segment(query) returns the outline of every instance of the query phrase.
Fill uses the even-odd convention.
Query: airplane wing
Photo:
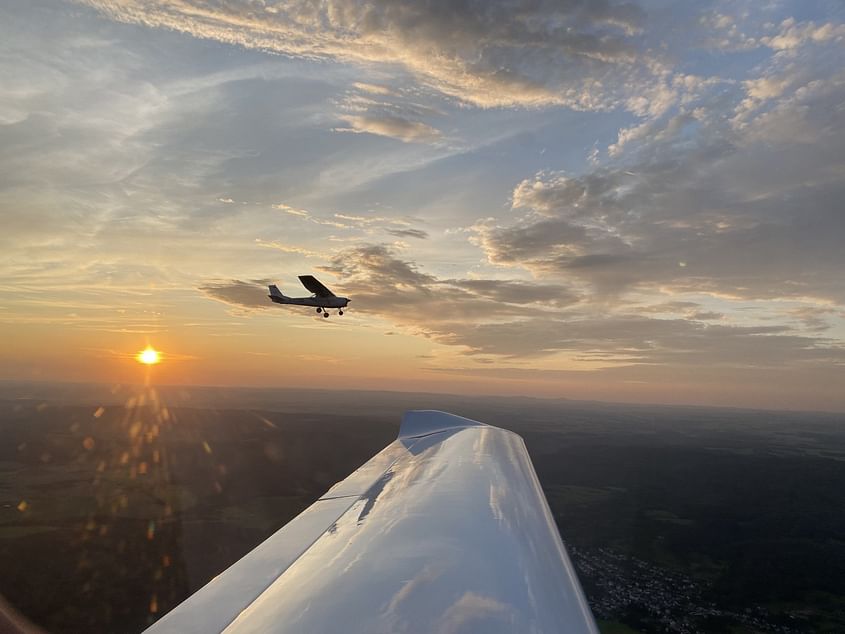
[[[298,277],[305,288],[319,297],[335,297],[335,294],[313,276],[309,275],[303,275]]]
[[[598,633],[521,438],[511,432],[439,411],[406,412],[397,440],[327,492],[317,502],[149,628],[148,633],[228,632],[401,633]]]

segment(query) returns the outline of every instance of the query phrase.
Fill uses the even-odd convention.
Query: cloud
[[[703,321],[720,320],[724,318],[724,314],[713,311],[698,311],[691,314],[690,317],[691,319],[699,321]]]
[[[430,236],[426,231],[418,229],[409,228],[405,229],[388,229],[386,233],[402,238],[426,239]]]
[[[466,290],[476,295],[500,302],[511,304],[526,304],[543,303],[549,306],[560,307],[574,304],[578,299],[571,289],[563,285],[532,283],[514,280],[488,279],[464,279],[462,280],[447,280],[446,283],[457,288]]]
[[[334,128],[335,131],[344,132],[365,133],[394,138],[406,142],[433,142],[441,138],[438,130],[422,122],[408,120],[401,117],[388,115],[378,116],[342,115],[341,119],[348,124],[349,128]]]
[[[383,96],[390,96],[394,94],[393,90],[386,86],[373,84],[362,82],[354,82],[354,87],[363,92]]]
[[[837,316],[844,317],[845,313],[831,306],[803,306],[798,308],[790,309],[787,313],[790,318],[797,320],[802,324],[805,330],[812,332],[821,332],[830,329],[831,325],[828,320]]]
[[[767,46],[778,51],[790,51],[796,49],[809,42],[842,41],[845,36],[845,25],[830,23],[819,25],[811,21],[799,23],[791,17],[786,19],[781,23],[779,32],[772,36],[763,37],[759,40]]]
[[[338,117],[348,126],[332,128],[337,132],[365,133],[393,138],[408,143],[423,143],[434,144],[442,142],[442,133],[436,128],[422,120],[428,118],[442,116],[444,113],[435,107],[426,105],[408,97],[404,91],[395,91],[380,87],[356,82],[354,88],[338,104],[342,112]]]
[[[245,0],[210,4],[196,0],[80,0],[117,20],[184,32],[199,37],[301,57],[329,58],[351,63],[399,65],[423,84],[443,94],[480,107],[562,105],[580,108],[607,107],[613,100],[614,87],[647,67],[634,64],[647,54],[639,36],[646,19],[645,12],[634,3],[541,1],[527,5],[497,0],[480,5],[449,2],[420,3],[409,0],[397,2],[386,0],[353,3],[337,0],[317,4],[304,0],[259,5]],[[364,83],[358,88],[377,95],[384,92]]]
[[[577,303],[578,297],[567,287],[557,284],[550,285],[512,280],[475,280],[445,279],[420,271],[416,265],[400,258],[393,249],[384,245],[365,245],[344,250],[336,255],[329,266],[322,268],[339,277],[345,295],[355,298],[355,312],[371,313],[385,317],[398,324],[420,329],[436,336],[445,332],[437,324],[463,319],[469,322],[506,318],[537,310],[540,303],[550,307],[563,307]]]
[[[839,106],[845,98],[845,76],[838,67],[842,46],[834,37],[812,37],[817,27],[800,26],[801,37],[786,56],[776,52],[744,82],[720,82],[695,77],[668,109],[658,115],[643,110],[644,121],[621,129],[616,143],[608,149],[612,162],[592,164],[583,174],[544,170],[517,183],[511,194],[511,214],[478,221],[471,230],[490,263],[511,272],[527,271],[545,283],[560,282],[580,294],[581,302],[560,315],[518,317],[470,324],[440,324],[438,341],[467,348],[474,357],[517,360],[532,355],[565,360],[579,371],[558,373],[561,381],[584,381],[583,372],[595,372],[593,382],[677,381],[679,377],[699,385],[732,380],[764,391],[776,384],[814,392],[813,381],[826,386],[845,374],[845,346],[835,326],[845,307],[845,281],[837,271],[845,270],[845,221],[838,202],[845,196],[845,112]],[[512,378],[532,376],[521,368],[501,369]]]
[[[659,319],[624,314],[572,319],[531,318],[513,322],[481,324],[445,337],[451,343],[468,346],[475,354],[493,354],[517,357],[564,351],[583,361],[598,361],[607,366],[628,365],[705,366],[768,367],[793,366],[808,363],[830,368],[845,363],[845,347],[835,340],[795,335],[785,326],[761,326],[749,327],[714,325],[683,319]]]
[[[842,376],[841,340],[845,298],[845,215],[845,127],[842,25],[824,14],[813,21],[782,20],[784,7],[750,12],[675,5],[670,15],[621,2],[345,3],[160,0],[92,0],[69,18],[49,5],[17,2],[2,27],[0,128],[5,318],[16,324],[70,318],[85,328],[125,326],[123,314],[106,318],[105,295],[130,292],[139,315],[154,294],[198,288],[203,296],[244,311],[270,307],[263,281],[250,278],[285,261],[327,258],[339,244],[349,245],[324,267],[337,275],[336,290],[355,298],[351,313],[390,322],[382,330],[428,337],[435,352],[425,365],[451,364],[461,354],[514,372],[533,367],[598,372],[596,379],[672,381],[673,375],[727,381],[777,375],[783,384]],[[267,56],[186,41],[169,30],[282,54]],[[518,110],[543,106],[605,111],[601,114]],[[389,236],[410,241],[405,247],[366,244]],[[157,29],[145,31],[103,21],[103,15]],[[66,303],[48,297],[57,285],[73,293]],[[154,316],[131,322],[133,330],[164,323]],[[215,305],[202,301],[178,310],[203,311]],[[564,130],[574,132],[563,148],[554,145]],[[327,134],[336,125],[356,134]],[[222,270],[226,279],[206,279]]]
[[[514,280],[472,279],[445,279],[426,273],[382,244],[351,248],[339,254],[327,270],[339,276],[344,295],[354,298],[355,312],[381,317],[410,332],[422,334],[441,344],[456,347],[482,362],[489,363],[496,359],[501,368],[527,359],[562,358],[581,372],[596,372],[598,377],[613,370],[615,380],[633,380],[637,375],[661,375],[663,380],[673,379],[673,371],[690,379],[711,377],[717,368],[727,376],[741,376],[747,381],[749,369],[778,373],[779,381],[796,370],[827,376],[845,371],[845,346],[836,339],[796,333],[789,325],[777,324],[746,326],[724,323],[723,315],[701,310],[696,302],[668,302],[641,308],[625,304],[590,304],[567,286]],[[677,315],[681,317],[653,317],[649,314]]]
[[[283,252],[284,253],[301,255],[307,257],[318,257],[321,255],[314,251],[299,246],[283,244],[275,241],[264,241],[256,238],[255,243],[264,248],[268,248]]]
[[[290,206],[283,203],[273,204],[272,208],[279,210],[291,215],[302,217],[309,217],[310,213],[306,210],[294,208]]]
[[[243,281],[235,279],[233,280],[208,282],[199,287],[200,291],[210,298],[247,311],[262,310],[270,307],[271,303],[267,297],[268,293],[267,286],[270,282],[266,280]]]
[[[723,52],[751,50],[758,47],[759,43],[757,39],[746,32],[738,15],[733,15],[729,15],[715,11],[705,11],[698,17],[698,23],[701,42],[702,47]],[[736,11],[738,14],[742,11]]]
[[[717,95],[705,95],[697,107],[708,114],[682,113],[646,123],[647,133],[621,132],[616,154],[625,160],[591,168],[581,175],[544,171],[515,185],[511,204],[517,220],[485,220],[474,225],[475,238],[492,264],[521,268],[568,283],[584,284],[600,295],[646,292],[702,293],[748,299],[812,298],[845,303],[845,280],[836,271],[845,270],[845,252],[839,247],[845,235],[845,221],[838,202],[845,194],[845,111],[836,106],[845,99],[845,75],[835,64],[834,43],[810,39],[786,61],[776,55],[761,69],[759,78],[733,85]]]

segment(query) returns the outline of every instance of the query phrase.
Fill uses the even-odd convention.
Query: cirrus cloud
[[[614,86],[622,84],[633,73],[651,74],[646,65],[634,63],[648,55],[640,37],[646,13],[634,2],[582,1],[562,3],[545,0],[527,5],[507,0],[483,3],[391,1],[349,2],[337,0],[316,4],[306,0],[260,3],[241,1],[210,3],[193,0],[80,0],[116,20],[181,31],[195,36],[294,56],[336,59],[352,63],[399,65],[423,84],[443,94],[480,107],[562,105],[583,109],[609,106],[616,98]],[[386,92],[360,81],[362,88],[377,95]]]

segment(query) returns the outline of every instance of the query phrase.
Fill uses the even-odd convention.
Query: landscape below
[[[49,631],[140,631],[282,526],[396,437],[401,414],[409,408],[441,409],[517,431],[524,438],[552,510],[602,632],[845,632],[845,426],[844,415],[609,404],[522,398],[477,398],[432,394],[114,386],[0,383],[0,594],[26,618]]]

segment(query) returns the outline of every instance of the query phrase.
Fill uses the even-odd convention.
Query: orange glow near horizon
[[[160,363],[161,359],[160,353],[149,345],[145,349],[137,354],[136,358],[138,362],[147,365],[152,365]]]

